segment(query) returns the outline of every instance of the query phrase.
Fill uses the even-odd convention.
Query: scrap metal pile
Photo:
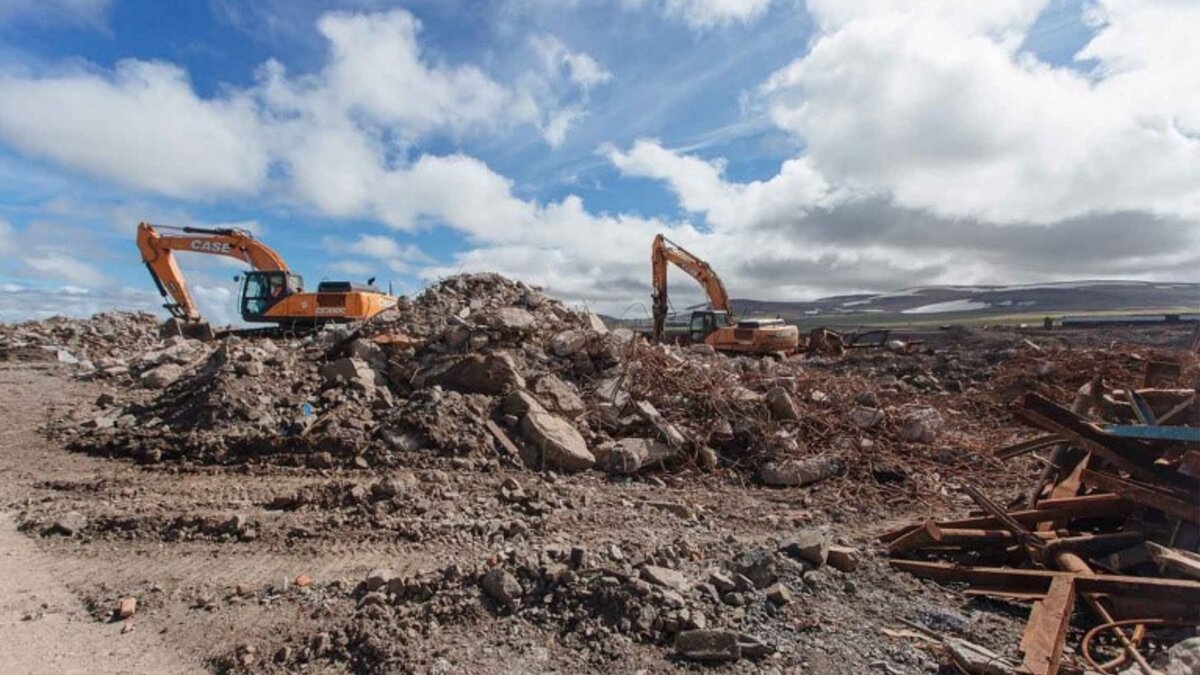
[[[963,488],[979,509],[971,518],[943,521],[926,520],[882,536],[894,567],[938,582],[966,584],[967,595],[1033,602],[1020,650],[1023,654],[1020,672],[1047,675],[1084,666],[1097,673],[1159,673],[1152,654],[1196,634],[1200,621],[1200,413],[1196,388],[1175,388],[1195,359],[1183,356],[1187,364],[1149,361],[1142,388],[1109,390],[1099,376],[1079,389],[1069,409],[1037,393],[1027,393],[1014,412],[1016,419],[1040,433],[996,452],[998,459],[1007,460],[1044,451],[1044,468],[1018,505],[1005,509],[974,484]],[[978,651],[952,650],[957,664],[967,672],[1017,672],[1017,666]],[[1075,647],[1068,647],[1072,624],[1080,628]],[[1196,637],[1184,644],[1195,650]]]

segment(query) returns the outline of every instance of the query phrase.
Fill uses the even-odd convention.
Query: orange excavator
[[[668,265],[673,264],[689,275],[704,287],[710,305],[710,309],[694,311],[691,316],[687,338],[689,342],[708,344],[718,351],[754,355],[784,355],[796,352],[799,344],[799,333],[797,327],[786,324],[781,318],[745,318],[735,321],[729,296],[720,278],[708,264],[660,234],[655,237],[652,247],[652,291],[653,337],[660,342],[664,338],[668,308],[667,275]]]
[[[201,316],[176,261],[174,251],[181,251],[230,257],[246,263],[253,269],[234,279],[241,282],[239,306],[242,319],[247,322],[274,323],[278,329],[294,331],[310,330],[325,323],[337,323],[368,319],[394,306],[397,299],[370,284],[364,285],[341,281],[322,281],[315,292],[305,292],[302,277],[292,272],[277,253],[244,230],[227,228],[215,229],[188,227],[178,228],[141,223],[138,227],[137,242],[143,260],[163,297],[169,300],[164,306],[173,316],[164,327],[164,332],[203,338],[213,337],[213,330]],[[170,231],[174,234],[162,234],[159,230]]]

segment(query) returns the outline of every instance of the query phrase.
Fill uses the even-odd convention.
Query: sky
[[[338,0],[0,0],[0,321],[162,305],[133,243],[137,223],[245,227],[277,250],[311,288],[321,279],[377,280],[407,295],[456,272],[495,271],[535,284],[575,305],[630,318],[649,314],[649,243],[659,231],[711,262],[735,297],[789,301],[925,285],[1030,283],[1084,279],[1200,281],[1200,0]],[[237,261],[191,254],[180,261],[203,313],[216,323],[234,322]],[[698,286],[673,272],[672,295],[677,308],[701,300]]]

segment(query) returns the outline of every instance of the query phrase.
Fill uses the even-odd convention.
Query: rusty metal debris
[[[1050,449],[1043,469],[1021,507],[1007,511],[978,487],[967,483],[962,490],[979,506],[980,514],[954,521],[924,521],[881,536],[895,568],[941,582],[966,583],[967,593],[1033,603],[1021,644],[1021,672],[1043,675],[1059,673],[1063,663],[1073,661],[1105,674],[1131,667],[1149,675],[1157,673],[1145,653],[1147,632],[1165,627],[1195,626],[1200,596],[1200,473],[1196,471],[1200,445],[1194,430],[1200,419],[1195,388],[1173,388],[1185,370],[1180,363],[1151,362],[1144,369],[1144,388],[1109,390],[1099,374],[1077,392],[1070,409],[1036,393],[1026,394],[1014,412],[1015,419],[1037,430],[1038,435],[995,451],[997,459],[1009,460]],[[1087,607],[1092,618],[1075,653],[1067,648],[1073,610],[1077,602]],[[1099,635],[1111,637],[1108,655],[1098,656]]]

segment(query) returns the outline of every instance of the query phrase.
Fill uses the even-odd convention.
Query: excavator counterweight
[[[799,344],[799,330],[778,318],[747,318],[735,321],[731,301],[722,281],[710,265],[668,239],[659,233],[652,243],[652,291],[653,337],[659,341],[664,340],[666,319],[669,307],[667,281],[668,264],[674,264],[703,286],[709,301],[710,309],[692,312],[687,339],[693,343],[705,343],[722,352],[763,355],[777,355],[795,353]]]
[[[283,259],[271,248],[255,239],[249,232],[240,229],[172,228],[141,223],[138,228],[137,243],[143,259],[159,291],[169,301],[163,305],[173,316],[164,326],[164,332],[200,337],[212,337],[212,329],[202,318],[175,258],[176,251],[233,257],[253,268],[240,277],[239,311],[244,321],[255,323],[273,323],[281,327],[296,330],[307,330],[323,324],[368,319],[396,304],[395,298],[370,285],[360,285],[347,282],[322,282],[315,293],[305,291],[302,277],[290,271]],[[159,229],[179,233],[165,235]]]

